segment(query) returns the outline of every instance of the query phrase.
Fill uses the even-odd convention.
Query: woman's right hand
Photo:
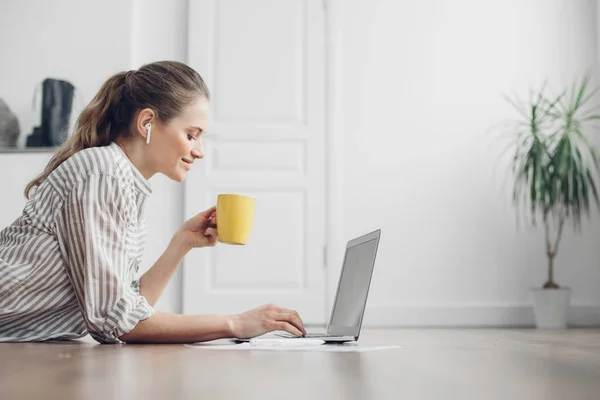
[[[268,304],[231,317],[230,324],[231,333],[232,337],[241,339],[255,337],[276,330],[281,330],[297,336],[304,336],[306,332],[299,314],[295,311],[278,307],[272,304]]]

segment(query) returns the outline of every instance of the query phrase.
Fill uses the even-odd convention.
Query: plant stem
[[[546,283],[543,286],[544,289],[554,289],[559,288],[559,286],[553,279],[553,263],[555,254],[553,252],[549,252],[548,255],[548,279]]]
[[[556,254],[558,250],[559,241],[560,241],[562,233],[565,220],[565,213],[564,211],[560,213],[559,221],[559,225],[556,240],[554,246],[554,253]]]
[[[550,229],[548,221],[548,215],[550,211],[546,210],[543,217],[545,229],[546,248],[547,252],[548,262],[548,279],[543,286],[544,289],[554,289],[559,288],[559,285],[554,281],[553,276],[553,264],[557,249],[558,244],[562,230],[562,227],[564,219],[561,214],[559,225],[559,228],[557,238],[553,248],[550,239]]]

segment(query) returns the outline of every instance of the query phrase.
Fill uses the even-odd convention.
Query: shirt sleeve
[[[144,297],[140,295],[138,285],[134,282],[130,271],[127,247],[128,217],[128,209],[131,205],[115,177],[108,175],[95,175],[75,185],[70,194],[66,198],[58,219],[59,223],[57,234],[68,275],[72,284],[89,333],[99,343],[120,343],[119,337],[133,329],[139,321],[149,318],[155,312]]]

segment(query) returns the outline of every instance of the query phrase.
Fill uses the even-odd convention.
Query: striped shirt
[[[150,317],[155,312],[139,291],[139,281],[135,276],[138,271],[146,235],[146,227],[143,217],[145,202],[151,192],[150,184],[134,166],[116,142],[107,146],[85,149],[73,155],[52,172],[32,194],[19,218],[0,232],[0,341],[36,341],[80,338],[88,333],[99,343],[120,343],[119,337],[133,329],[139,321]]]

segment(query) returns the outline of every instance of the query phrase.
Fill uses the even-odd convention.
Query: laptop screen
[[[337,295],[331,316],[329,333],[340,333],[357,336],[360,328],[365,308],[378,245],[378,237],[355,245],[347,248],[339,284]]]

